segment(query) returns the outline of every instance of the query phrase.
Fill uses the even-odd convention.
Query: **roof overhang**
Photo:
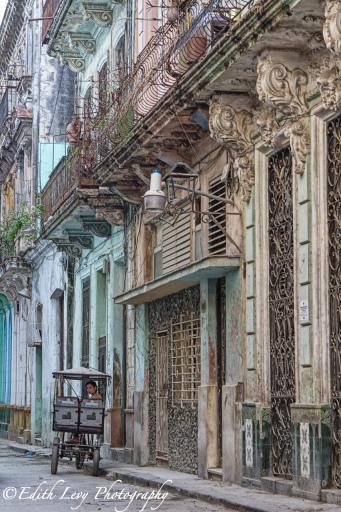
[[[184,289],[197,285],[202,281],[206,279],[216,279],[224,276],[231,271],[236,270],[240,267],[240,257],[234,257],[222,256],[215,257],[211,256],[181,268],[181,269],[162,276],[149,283],[121,295],[115,297],[115,304],[144,304],[180,291]]]

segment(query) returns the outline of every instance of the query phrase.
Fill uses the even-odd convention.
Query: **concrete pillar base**
[[[234,385],[227,385],[223,386],[222,395],[222,420],[223,436],[222,438],[223,480],[233,483],[240,484],[242,477],[242,462],[241,458],[242,450],[242,423],[241,404],[237,402],[240,390],[238,384]]]
[[[198,387],[198,476],[202,478],[208,478],[208,468],[216,468],[218,464],[218,418],[217,385],[204,385]]]
[[[143,391],[134,391],[134,464],[143,466],[148,464],[149,458],[149,446],[148,403],[145,392]]]

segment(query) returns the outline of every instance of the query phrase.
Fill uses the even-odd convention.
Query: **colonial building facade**
[[[341,179],[340,174],[341,106],[340,82],[341,42],[341,2],[337,0],[222,0],[161,3],[151,7],[147,2],[47,1],[43,11],[42,54],[63,69],[75,86],[68,118],[64,117],[65,150],[41,191],[42,215],[39,241],[27,253],[38,283],[50,268],[46,260],[56,258],[61,270],[46,299],[38,291],[31,307],[44,327],[40,305],[50,300],[57,323],[46,336],[61,360],[46,365],[46,375],[56,367],[89,366],[105,370],[114,377],[108,407],[104,453],[114,459],[141,465],[156,464],[216,479],[324,501],[339,500],[333,491],[341,486],[340,431],[340,330]],[[1,305],[3,354],[7,354],[16,337],[7,329],[16,303],[4,289]],[[31,361],[34,418],[39,418],[39,367],[45,363],[35,348],[35,363]],[[9,375],[8,355],[2,355],[3,367]],[[7,397],[7,377],[0,390]],[[58,95],[67,88],[56,86]]]

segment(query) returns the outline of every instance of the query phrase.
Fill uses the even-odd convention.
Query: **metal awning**
[[[58,378],[62,377],[67,379],[78,380],[83,380],[84,378],[95,379],[105,379],[111,376],[110,375],[99,371],[95,369],[82,367],[77,367],[79,368],[75,368],[64,370],[56,371],[52,374],[54,378]]]

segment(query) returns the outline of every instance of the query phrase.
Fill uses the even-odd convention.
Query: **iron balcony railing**
[[[58,211],[63,204],[70,199],[78,187],[87,187],[91,188],[96,186],[95,181],[91,178],[79,175],[79,168],[78,164],[79,160],[78,153],[78,149],[73,145],[69,150],[67,157],[63,157],[57,165],[50,176],[48,181],[41,193],[42,214],[41,215],[42,224],[45,225]]]
[[[222,36],[227,34],[259,0],[212,0],[208,3],[201,0],[190,0],[179,7],[175,17],[159,28],[140,54],[131,72],[125,76],[119,87],[114,91],[114,83],[108,83],[108,90],[113,90],[105,111],[84,120],[83,127],[83,135],[80,140],[81,154],[86,161],[80,161],[82,174],[89,174],[114,147],[128,137],[132,129],[163,97],[166,93],[193,65],[212,51],[215,44]]]

